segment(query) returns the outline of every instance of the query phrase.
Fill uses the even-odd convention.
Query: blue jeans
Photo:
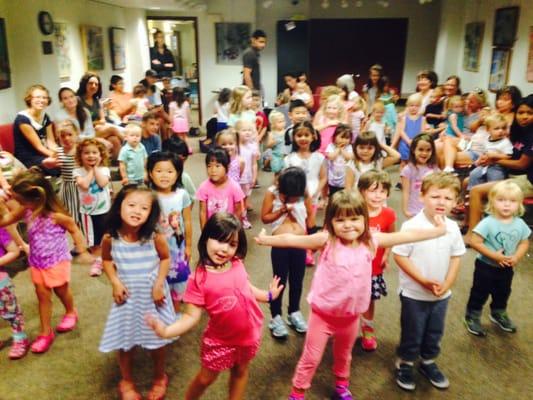
[[[507,174],[505,169],[499,165],[493,165],[484,167],[479,166],[472,170],[469,177],[468,190],[475,186],[483,183],[502,180],[506,179]]]
[[[435,301],[424,301],[412,299],[404,296],[400,294],[401,306],[401,338],[399,346],[397,348],[397,354],[402,360],[414,362],[421,356],[423,359],[428,360],[436,358],[440,352],[440,342],[443,336],[445,319],[449,298]]]

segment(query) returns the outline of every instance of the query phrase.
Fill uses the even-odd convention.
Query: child
[[[483,183],[502,180],[506,178],[507,172],[504,167],[496,163],[488,165],[483,163],[489,159],[493,162],[500,160],[510,159],[513,153],[513,145],[507,136],[508,128],[507,122],[505,118],[502,114],[493,114],[485,119],[485,125],[489,134],[488,139],[485,144],[485,150],[481,157],[476,162],[477,167],[471,171],[468,186],[468,190],[475,186]]]
[[[245,161],[239,154],[239,135],[233,128],[229,128],[218,133],[215,138],[216,144],[217,146],[222,148],[227,151],[230,158],[230,161],[227,174],[230,179],[239,184],[245,167]]]
[[[30,348],[33,353],[45,353],[53,343],[55,336],[51,325],[52,309],[52,293],[56,294],[65,308],[65,313],[60,323],[55,327],[58,333],[68,332],[74,329],[78,320],[78,316],[69,284],[70,280],[71,256],[66,235],[67,231],[71,235],[80,258],[80,262],[88,261],[90,257],[86,252],[85,242],[81,232],[72,219],[63,208],[51,184],[39,170],[33,168],[16,175],[13,180],[11,189],[14,199],[20,204],[10,212],[5,211],[0,222],[0,228],[23,219],[27,226],[27,232],[30,250],[28,258],[32,281],[35,287],[39,305],[40,325],[40,332]]]
[[[230,114],[228,120],[228,126],[234,127],[238,120],[243,119],[254,124],[256,123],[256,113],[252,109],[252,91],[246,86],[242,85],[236,87],[232,90],[230,104]]]
[[[332,137],[336,127],[339,123],[344,123],[346,119],[344,106],[341,97],[337,95],[328,97],[327,101],[322,104],[320,109],[315,116],[313,122],[314,127],[320,134],[320,145],[319,152],[324,154],[327,147],[332,141]]]
[[[524,213],[523,200],[523,194],[519,186],[511,181],[501,181],[492,187],[489,193],[487,209],[489,215],[480,222],[474,229],[470,243],[471,247],[480,253],[476,259],[473,283],[468,302],[464,321],[469,332],[474,335],[485,336],[486,332],[481,325],[480,319],[483,307],[488,297],[492,297],[490,320],[504,331],[512,333],[516,332],[516,327],[507,314],[507,303],[511,293],[511,286],[515,267],[527,252],[529,245],[528,239],[531,231],[527,225],[520,217]]]
[[[465,129],[464,122],[465,115],[464,112],[464,99],[460,96],[452,96],[448,102],[449,111],[448,112],[448,124],[445,133],[448,136],[454,137],[459,139],[463,138],[463,130]]]
[[[390,83],[388,77],[384,76],[382,78],[383,87],[383,91],[379,97],[378,100],[383,103],[385,108],[384,113],[383,120],[386,126],[386,136],[388,139],[388,143],[390,143],[390,134],[396,131],[397,119],[397,115],[395,105],[396,102],[399,97],[395,89],[390,87]]]
[[[272,228],[272,235],[287,233],[298,235],[305,235],[308,230],[312,230],[315,226],[314,216],[310,199],[306,194],[306,178],[305,173],[300,167],[289,167],[281,171],[276,184],[270,187],[264,197],[261,213],[262,223],[270,223]],[[290,285],[287,323],[299,333],[305,333],[307,329],[307,324],[300,310],[300,302],[306,263],[306,254],[305,250],[293,248],[281,249],[273,248],[271,254],[273,272],[274,276],[278,276],[283,287],[286,287],[287,277]],[[279,339],[284,339],[289,335],[282,317],[282,291],[277,299],[271,303],[270,307],[272,318],[269,324],[269,328],[273,337]]]
[[[383,102],[379,100],[377,100],[372,107],[371,115],[364,129],[366,131],[370,131],[374,133],[380,144],[386,144],[386,138],[390,133],[389,129],[385,123],[383,118],[385,114],[385,106]]]
[[[146,161],[148,156],[145,147],[141,142],[142,130],[140,126],[133,124],[128,124],[125,129],[125,143],[121,149],[118,157],[120,174],[122,179],[122,185],[135,184],[139,185],[144,183],[146,177],[145,171]]]
[[[109,313],[99,347],[100,352],[118,351],[118,360],[122,378],[117,388],[122,399],[142,399],[133,382],[132,367],[134,347],[140,346],[150,351],[154,362],[154,382],[147,399],[163,399],[168,385],[168,378],[164,371],[165,363],[165,345],[172,341],[158,338],[144,323],[144,316],[151,313],[156,314],[167,323],[171,323],[176,319],[166,279],[169,269],[169,250],[164,235],[155,233],[155,229],[159,218],[160,210],[156,195],[144,186],[127,185],[119,192],[111,209],[107,232],[102,241],[102,258],[105,272],[111,283],[114,302]]]
[[[201,369],[189,386],[185,395],[185,399],[198,399],[215,380],[222,371],[230,370],[229,398],[234,399],[244,398],[250,363],[256,355],[260,345],[263,314],[257,302],[271,302],[277,298],[283,287],[279,285],[279,278],[274,277],[267,291],[256,288],[250,282],[243,263],[247,250],[246,236],[237,217],[224,212],[211,216],[205,225],[198,243],[198,249],[200,258],[194,274],[190,276],[184,298],[188,305],[181,319],[169,325],[166,321],[161,322],[152,316],[147,317],[147,323],[160,337],[169,338],[184,334],[200,322],[203,307],[209,315],[209,322],[202,336],[201,351]]]
[[[191,119],[189,102],[187,101],[184,89],[176,86],[173,90],[173,101],[169,105],[169,115],[171,122],[171,128],[174,134],[175,134],[186,143],[190,150],[190,146],[187,141],[187,135],[189,131]]]
[[[268,136],[268,141],[267,145],[270,150],[270,159],[268,163],[271,172],[278,174],[282,169],[284,165],[283,160],[285,156],[285,144],[284,140],[286,121],[283,114],[274,110],[269,114],[270,132]]]
[[[420,198],[420,193],[422,182],[425,176],[433,172],[438,171],[435,146],[433,139],[428,133],[421,133],[413,138],[410,148],[409,163],[402,169],[400,173],[402,188],[402,212],[408,219],[419,213],[423,208],[423,204]]]
[[[289,111],[288,115],[290,120],[290,126],[286,129],[285,134],[285,154],[289,154],[292,150],[292,142],[293,132],[294,126],[302,122],[309,120],[310,115],[308,110],[305,104],[300,100],[294,100],[289,102]]]
[[[199,216],[201,229],[203,229],[208,219],[214,214],[220,212],[228,212],[240,219],[243,212],[242,207],[242,203],[245,197],[239,184],[228,178],[228,169],[230,160],[227,151],[221,148],[215,148],[208,151],[205,162],[206,163],[208,179],[201,184],[196,193],[196,197],[200,202]]]
[[[228,126],[227,124],[230,113],[230,100],[231,90],[228,88],[223,88],[220,92],[214,106],[215,110],[215,116],[217,120],[217,132],[221,131],[227,128]]]
[[[14,286],[9,276],[5,270],[5,266],[17,259],[20,253],[19,249],[5,228],[0,228],[0,317],[11,324],[12,336],[12,344],[8,356],[12,360],[23,358],[26,354],[29,348],[29,341],[27,335],[24,330],[24,318],[18,301],[14,291]]]
[[[259,90],[252,90],[252,105],[251,109],[256,113],[256,129],[257,133],[256,136],[256,140],[259,144],[262,142],[267,130],[268,126],[268,119],[264,111],[263,111],[261,94]]]
[[[443,86],[439,84],[433,91],[431,95],[430,102],[425,109],[424,116],[428,125],[433,128],[438,128],[440,124],[446,120],[446,115],[444,112],[444,95]]]
[[[305,104],[309,103],[312,99],[312,97],[308,90],[309,87],[305,81],[299,81],[295,84],[295,88],[291,96],[291,100],[300,100],[304,102]]]
[[[183,170],[183,165],[180,159],[174,154],[167,152],[158,152],[153,154],[148,158],[147,169],[150,184],[157,194],[161,211],[157,231],[165,235],[170,252],[170,265],[167,280],[175,311],[178,312],[185,288],[187,279],[190,273],[189,262],[191,255],[192,233],[191,210],[192,203],[186,191],[182,186],[181,178]]]
[[[446,311],[451,293],[450,289],[456,279],[460,264],[460,258],[466,251],[457,223],[445,217],[455,205],[460,189],[460,182],[454,175],[442,172],[434,172],[424,178],[421,189],[421,197],[424,207],[417,215],[402,224],[401,232],[416,228],[429,228],[445,219],[446,232],[444,236],[414,244],[406,244],[392,248],[394,258],[400,269],[399,278],[399,289],[401,305],[401,337],[397,352],[398,358],[396,362],[396,383],[404,390],[412,391],[417,387],[413,375],[414,362],[421,356],[419,371],[428,378],[431,384],[440,389],[449,388],[449,381],[436,365],[435,360],[440,351],[440,342],[443,336]]]
[[[160,124],[159,119],[156,113],[152,112],[146,112],[142,117],[142,121],[141,126],[142,130],[141,143],[144,147],[148,156],[154,152],[161,151],[162,149],[161,137],[159,136]]]
[[[344,189],[345,185],[346,166],[349,161],[353,160],[354,156],[352,147],[350,143],[352,135],[351,129],[348,125],[340,124],[336,127],[333,137],[333,142],[329,144],[326,150],[326,155],[328,167],[328,178],[329,196],[331,196],[338,191]]]
[[[239,154],[242,158],[244,162],[244,167],[240,179],[240,185],[245,197],[244,200],[244,207],[242,211],[242,220],[244,229],[249,229],[252,227],[247,217],[247,210],[251,210],[250,198],[254,184],[257,178],[258,168],[257,162],[259,158],[259,150],[257,141],[253,139],[256,135],[255,125],[248,121],[244,120],[240,120],[234,125],[239,139]]]
[[[421,98],[421,101],[419,111],[420,115],[424,114],[426,106],[429,104],[433,89],[437,86],[437,81],[438,79],[436,74],[434,71],[426,70],[422,70],[417,75],[417,85],[416,89]]]
[[[345,187],[349,189],[355,187],[361,174],[373,169],[381,170],[396,163],[400,159],[400,154],[390,146],[380,143],[373,132],[363,132],[358,136],[353,144],[354,159],[349,162],[346,166]],[[388,155],[383,158],[383,151]]]
[[[162,144],[162,150],[170,152],[177,155],[182,162],[184,167],[189,155],[187,144],[179,138],[174,136],[166,140]],[[183,171],[181,179],[184,188],[187,192],[191,200],[191,210],[194,205],[195,198],[196,192],[196,188],[193,181],[189,174],[185,171]]]
[[[123,122],[127,123],[133,121],[141,121],[144,114],[149,111],[150,107],[150,103],[147,97],[147,92],[145,87],[141,84],[136,84],[133,89],[133,97],[130,101],[132,106],[132,109],[129,115],[124,118]]]
[[[352,129],[352,138],[351,142],[353,143],[361,131],[361,127],[366,117],[366,104],[362,96],[357,96],[353,101],[352,106],[350,110],[350,122]]]
[[[387,233],[379,232],[371,234],[368,225],[368,215],[364,200],[357,191],[342,190],[333,196],[327,207],[324,223],[325,230],[311,235],[296,235],[289,233],[267,236],[263,230],[256,239],[258,244],[276,247],[288,247],[319,250],[321,254],[308,297],[310,308],[309,327],[302,356],[296,368],[290,400],[303,399],[305,391],[309,389],[316,369],[320,363],[329,337],[334,336],[333,344],[335,384],[334,399],[351,400],[352,396],[349,390],[349,380],[352,349],[356,339],[358,330],[359,316],[368,309],[371,295],[371,265],[375,247],[389,247],[396,244],[422,240],[439,236],[445,232],[443,224],[429,229],[404,232]]]
[[[368,213],[368,221],[370,232],[373,234],[377,232],[395,232],[395,227],[396,215],[393,209],[385,206],[387,199],[390,194],[391,184],[390,178],[386,172],[373,170],[367,172],[362,175],[358,182],[358,189],[362,196],[365,200]],[[388,256],[390,252],[390,248],[377,247],[372,263],[371,301],[368,310],[362,314],[361,327],[362,335],[361,346],[364,351],[374,351],[377,347],[377,341],[374,329],[374,323],[375,301],[380,299],[383,296],[387,296],[387,289],[385,281],[383,277],[383,272],[387,265]]]
[[[102,261],[100,255],[100,244],[105,228],[105,221],[107,213],[111,207],[110,184],[110,172],[108,167],[104,166],[107,162],[107,152],[103,144],[94,139],[84,139],[78,145],[76,149],[76,163],[81,166],[75,169],[73,173],[76,183],[80,200],[80,211],[82,222],[82,226],[87,242],[92,254],[96,256],[89,273],[92,276],[99,276],[102,272]]]

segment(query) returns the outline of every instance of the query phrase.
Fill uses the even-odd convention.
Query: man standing
[[[253,32],[251,39],[251,46],[244,51],[242,59],[243,61],[243,84],[247,86],[251,89],[261,90],[260,77],[259,53],[266,47],[266,33],[262,30],[257,30]]]

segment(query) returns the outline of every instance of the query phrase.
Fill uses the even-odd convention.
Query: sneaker
[[[93,262],[90,269],[89,275],[92,277],[96,277],[101,275],[103,267],[102,266],[102,259],[97,257]]]
[[[399,182],[395,185],[395,189],[400,191],[402,190],[402,186],[401,182]]]
[[[276,315],[270,322],[269,324],[269,328],[273,337],[279,339],[283,339],[287,338],[288,335],[288,331],[282,318],[281,315]]]
[[[364,351],[375,351],[377,347],[377,342],[374,331],[375,330],[371,327],[363,324],[362,329],[362,333],[361,346]]]
[[[301,312],[297,311],[290,314],[289,315],[287,319],[287,324],[297,332],[300,333],[306,333],[308,328],[307,323],[304,318]]]
[[[430,382],[433,386],[439,389],[447,389],[450,384],[446,376],[442,373],[438,367],[435,362],[427,363],[422,362],[419,367],[420,373],[426,377]]]
[[[315,262],[314,258],[313,253],[311,250],[307,250],[306,253],[306,260],[305,262],[307,267],[311,267],[314,266]]]
[[[485,337],[486,335],[486,331],[482,328],[481,323],[479,318],[471,317],[466,315],[463,321],[469,333],[470,333],[476,336]]]
[[[245,217],[242,221],[243,230],[244,229],[246,229],[247,230],[252,228],[252,226],[248,219],[246,218]]]
[[[443,172],[448,173],[455,174],[456,172],[454,168],[452,167],[445,167],[443,170]]]
[[[506,311],[501,311],[503,312],[495,312],[491,313],[489,317],[492,322],[497,325],[503,330],[510,333],[515,333],[517,330],[516,326],[509,317]]]
[[[53,332],[52,332],[48,335],[42,335],[38,336],[36,340],[31,344],[30,350],[34,353],[45,353],[49,349],[53,342],[55,338],[55,336]]]
[[[29,349],[29,341],[26,337],[26,339],[18,340],[13,341],[10,350],[8,354],[9,359],[14,360],[20,359],[24,357],[27,353]]]
[[[332,397],[332,400],[353,400],[353,397],[351,393],[348,388],[348,385],[343,385],[337,384],[335,388],[335,392]]]
[[[399,387],[405,390],[410,391],[414,391],[416,387],[416,384],[414,380],[414,367],[411,365],[404,362],[400,362],[397,366],[396,373],[396,382]]]
[[[61,321],[56,327],[56,331],[59,333],[63,333],[71,331],[75,328],[78,320],[78,316],[76,312],[75,314],[68,315],[64,315]]]

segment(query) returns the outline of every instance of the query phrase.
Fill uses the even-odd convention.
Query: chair
[[[8,152],[12,154],[14,153],[14,142],[13,129],[13,125],[11,122],[10,124],[6,124],[0,125],[0,143],[1,149]]]

